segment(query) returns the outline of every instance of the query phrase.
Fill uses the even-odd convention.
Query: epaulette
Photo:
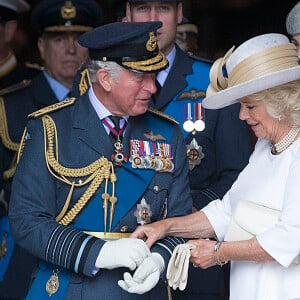
[[[189,56],[195,60],[206,63],[211,64],[213,63],[213,61],[209,59],[201,57],[198,56],[190,52],[187,52]]]
[[[39,65],[39,64],[27,62],[26,61],[24,65],[28,68],[37,70],[42,71],[44,70],[44,67]]]
[[[29,86],[31,82],[31,80],[27,79],[22,80],[22,81],[5,88],[0,90],[0,96],[3,96],[8,94],[22,89]]]
[[[65,100],[48,106],[38,110],[28,115],[29,118],[37,118],[48,113],[56,111],[60,109],[71,105],[75,102],[76,98],[72,97],[74,98],[68,98]]]
[[[151,107],[148,108],[148,112],[149,112],[153,114],[157,115],[172,122],[172,123],[179,124],[179,122],[174,118],[158,110]]]

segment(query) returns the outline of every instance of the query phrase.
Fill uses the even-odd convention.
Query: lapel
[[[176,54],[174,62],[172,67],[158,97],[157,102],[150,105],[159,110],[164,110],[168,103],[171,102],[176,95],[183,90],[184,90],[187,85],[186,76],[193,72],[192,66],[194,61],[184,52],[180,48],[176,46]]]
[[[113,151],[113,146],[105,130],[103,125],[96,112],[92,106],[88,97],[88,93],[85,93],[84,95],[78,98],[75,102],[74,112],[75,116],[73,124],[73,128],[78,136],[78,139],[83,142],[89,147],[98,153],[108,158],[110,158]]]
[[[50,86],[47,80],[42,72],[39,75],[32,80],[30,88],[36,103],[37,103],[38,107],[37,109],[56,103],[58,100],[56,96]]]

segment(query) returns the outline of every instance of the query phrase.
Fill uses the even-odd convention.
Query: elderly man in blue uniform
[[[155,73],[165,68],[168,63],[163,53],[158,50],[156,32],[161,22],[122,23],[116,22],[99,27],[81,36],[78,43],[88,48],[91,60],[88,65],[92,85],[84,95],[76,99],[69,99],[33,113],[28,124],[20,152],[21,157],[14,177],[9,214],[14,239],[21,246],[41,260],[37,274],[26,299],[63,299],[167,299],[167,287],[164,279],[166,266],[175,246],[184,241],[176,238],[167,238],[158,242],[150,250],[142,240],[127,238],[137,226],[168,217],[191,213],[192,202],[188,181],[188,164],[183,136],[177,122],[159,111],[148,108],[151,95],[156,92]]]
[[[72,83],[76,70],[88,56],[88,50],[78,45],[77,40],[81,34],[101,24],[101,8],[95,1],[60,1],[54,1],[43,1],[34,9],[32,17],[41,35],[38,42],[41,50],[41,55],[45,62],[45,70],[32,80],[30,84],[22,88],[3,95],[0,99],[0,172],[1,176],[0,183],[1,196],[0,201],[0,291],[1,299],[22,299],[26,294],[29,286],[32,269],[36,260],[30,255],[18,246],[14,246],[9,230],[8,218],[7,218],[12,179],[16,165],[17,150],[27,121],[27,115],[41,108],[65,99]]]
[[[149,105],[174,117],[179,123],[184,134],[187,147],[187,153],[189,160],[190,171],[189,176],[193,199],[193,206],[195,210],[199,210],[212,200],[223,197],[247,162],[251,151],[246,124],[238,119],[239,105],[216,111],[202,109],[201,103],[209,82],[209,73],[211,66],[210,62],[193,56],[184,52],[175,44],[177,27],[182,22],[183,14],[182,9],[183,1],[167,0],[155,1],[127,0],[127,21],[160,21],[164,24],[158,31],[158,43],[161,50],[167,57],[170,64],[168,68],[158,73],[156,78],[160,86]],[[176,291],[172,297],[176,299],[220,299],[224,291],[224,281],[223,270],[217,267],[206,270],[202,270],[191,267],[189,273],[189,280],[185,292]]]
[[[32,78],[38,74],[38,70],[35,69],[24,64],[18,63],[17,59],[13,51],[12,46],[12,42],[15,37],[18,25],[18,20],[19,14],[23,13],[30,10],[30,5],[26,1],[22,0],[0,0],[0,94],[9,87],[13,85],[24,85],[24,80],[28,80]]]

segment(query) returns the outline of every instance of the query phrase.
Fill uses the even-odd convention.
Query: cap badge
[[[150,32],[149,35],[149,39],[146,44],[146,49],[151,52],[155,51],[157,47],[157,38],[154,33],[155,32]]]
[[[76,17],[76,8],[72,3],[72,1],[66,1],[64,6],[61,7],[61,17],[64,19],[72,19]]]

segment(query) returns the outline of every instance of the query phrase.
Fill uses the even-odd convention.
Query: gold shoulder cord
[[[112,184],[113,195],[110,197],[114,197],[115,183],[117,179],[114,170],[112,162],[108,161],[105,157],[101,157],[86,167],[80,168],[67,168],[60,165],[58,157],[58,140],[56,127],[54,121],[48,114],[42,117],[44,132],[44,145],[47,168],[54,177],[62,181],[70,186],[70,191],[66,200],[66,202],[62,210],[56,218],[56,221],[63,225],[67,225],[74,220],[74,219],[87,203],[97,190],[105,178],[105,190],[103,194],[107,194],[108,181],[110,180]],[[70,202],[74,187],[80,187],[84,186],[90,182],[89,186],[74,206],[66,213]],[[83,178],[83,177],[87,178],[83,181],[78,179],[78,183],[67,178]]]
[[[16,152],[11,163],[11,165],[9,169],[4,171],[3,174],[3,178],[4,180],[8,180],[10,178],[14,175],[17,163],[17,152],[19,148],[19,143],[15,143],[10,139],[8,131],[7,120],[5,110],[5,105],[3,99],[4,98],[0,98],[0,137],[4,146],[8,149],[12,151]]]
[[[157,115],[172,122],[176,124],[179,124],[179,122],[174,118],[158,110],[151,107],[148,107],[148,112],[152,113],[153,114]]]

